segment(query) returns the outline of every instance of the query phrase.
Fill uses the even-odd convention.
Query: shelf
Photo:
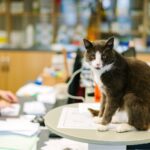
[[[137,35],[142,35],[142,33],[138,31],[133,30],[130,32],[126,34],[129,35],[129,34],[132,35],[139,36]],[[122,35],[120,33],[116,32],[109,31],[111,32],[107,31],[109,32],[103,31],[101,31],[101,34],[107,34],[118,35]]]
[[[33,12],[35,13],[29,12],[24,12],[20,13],[11,13],[12,16],[51,16],[53,14],[51,13],[46,13],[48,14],[44,13],[46,14],[39,13]]]

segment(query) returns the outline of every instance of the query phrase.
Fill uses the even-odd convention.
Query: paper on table
[[[45,146],[40,149],[43,150],[63,150],[67,149],[74,150],[88,150],[88,144],[86,143],[78,142],[71,140],[63,138],[61,139],[49,139],[46,143],[45,141]]]
[[[0,121],[0,133],[3,134],[1,133],[6,134],[11,134],[9,133],[14,134],[12,133],[16,134],[19,134],[28,136],[32,136],[38,133],[39,133],[40,129],[38,128],[40,127],[38,123],[33,123],[26,121],[22,119],[9,119],[5,121]]]
[[[38,137],[34,136],[32,137],[28,137],[16,135],[0,135],[0,149],[17,150],[36,150],[37,140],[38,142]]]
[[[63,128],[78,129],[96,129],[97,127],[97,123],[96,125],[93,121],[92,115],[91,117],[90,112],[89,114],[87,113],[83,113],[79,112],[79,109],[78,108],[66,107],[68,108],[64,108],[62,111],[58,124],[58,128]]]
[[[36,115],[44,115],[46,112],[46,108],[44,104],[40,102],[36,101],[33,101],[29,102],[25,102],[24,104],[23,111],[25,114]]]
[[[57,127],[59,128],[82,129],[97,129],[99,125],[99,124],[94,123],[93,117],[88,110],[88,108],[98,109],[100,107],[99,104],[86,103],[84,104],[79,104],[79,107],[75,108],[71,107],[67,107],[63,109],[59,120],[58,125]],[[113,124],[111,122],[108,126],[109,130],[113,130],[118,126],[117,124]],[[117,116],[121,115],[122,119],[123,119],[123,118],[122,114],[118,113]]]
[[[3,107],[0,111],[2,116],[18,116],[19,114],[20,108],[20,104],[12,104],[11,106],[4,108]]]

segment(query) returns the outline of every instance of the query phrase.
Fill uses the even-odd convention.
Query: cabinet
[[[26,48],[34,46],[49,46],[49,45],[53,40],[53,26],[55,18],[54,8],[55,8],[54,4],[54,0],[0,0],[0,47],[5,46],[18,47],[22,47]],[[42,29],[44,28],[45,30]]]
[[[14,92],[16,92],[18,88],[19,88],[29,81],[32,81],[36,79],[38,75],[42,72],[43,68],[47,66],[50,66],[51,62],[52,53],[48,52],[44,52],[38,51],[40,52],[34,51],[21,51],[17,50],[19,51],[0,51],[0,88],[3,89],[10,90]]]
[[[35,48],[50,48],[51,43],[56,42],[68,43],[77,44],[81,44],[83,38],[85,38],[88,33],[87,37],[93,39],[107,38],[112,35],[114,35],[120,39],[125,41],[128,40],[134,40],[137,50],[146,50],[150,45],[150,0],[102,0],[100,5],[100,1],[96,0],[91,1],[73,0],[19,0],[0,0],[0,47],[5,46],[24,48],[34,47]],[[92,28],[88,27],[89,26],[93,26]],[[91,20],[93,21],[91,24]]]

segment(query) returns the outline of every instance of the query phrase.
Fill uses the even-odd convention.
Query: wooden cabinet
[[[38,51],[40,52],[30,51],[0,51],[0,88],[3,89],[10,90],[14,92],[16,92],[18,88],[19,88],[29,81],[31,81],[35,80],[37,76],[41,73],[44,67],[49,66],[50,66],[51,62],[52,53],[50,52],[44,52]]]
[[[39,39],[39,34],[42,32],[41,25],[45,24],[46,28],[45,27],[45,31],[52,26],[54,28],[53,26],[55,18],[54,7],[55,1],[53,0],[4,0],[0,0],[0,45],[5,46],[9,45],[13,47],[25,47],[29,48],[36,45],[36,46],[42,43],[43,45],[43,38]],[[47,31],[44,35],[50,34],[47,38],[47,40],[52,35],[54,34],[49,31]],[[51,38],[53,39],[53,35]],[[23,44],[26,43],[26,45]]]

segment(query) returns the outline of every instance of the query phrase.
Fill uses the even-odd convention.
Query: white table
[[[100,132],[96,130],[77,129],[69,129],[57,128],[58,122],[63,108],[68,107],[78,107],[78,104],[71,104],[67,105],[55,108],[48,112],[45,117],[44,116],[46,126],[54,133],[66,138],[81,142],[88,143],[89,145],[89,149],[100,150],[98,149],[122,150],[120,149],[124,150],[126,149],[126,145],[133,145],[150,143],[150,132],[144,131],[137,131],[122,133],[117,133],[113,131]]]

